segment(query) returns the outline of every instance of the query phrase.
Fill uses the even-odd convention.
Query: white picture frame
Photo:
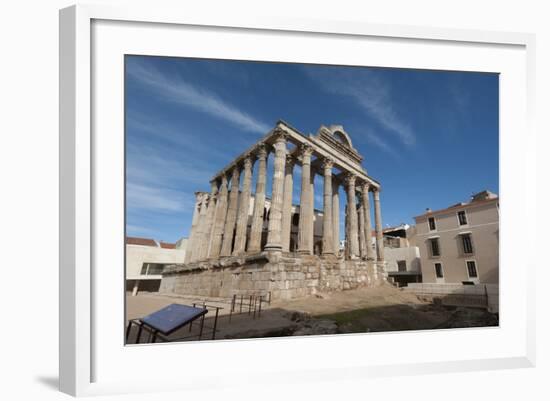
[[[528,189],[534,187],[534,150],[535,136],[532,127],[534,92],[534,36],[529,34],[370,24],[356,21],[301,20],[241,14],[223,17],[208,15],[187,15],[184,9],[170,10],[152,7],[115,8],[102,5],[78,5],[60,11],[60,390],[73,395],[87,395],[149,391],[197,389],[206,381],[207,372],[196,369],[183,380],[174,375],[151,377],[149,381],[132,374],[130,367],[136,360],[173,363],[168,359],[183,350],[195,366],[203,366],[199,358],[213,358],[222,351],[227,358],[243,359],[238,371],[254,377],[257,383],[269,383],[274,380],[336,380],[343,377],[363,378],[398,374],[491,369],[534,366],[534,282],[529,272],[534,270],[533,256],[521,256],[506,244],[520,247],[525,239],[511,237],[510,232],[536,214],[533,198],[527,195]],[[422,46],[430,44],[443,52],[446,46],[453,46],[456,52],[478,51],[481,59],[488,50],[503,53],[502,59],[496,58],[489,70],[503,74],[505,84],[501,89],[501,145],[501,217],[504,223],[501,235],[501,326],[497,328],[457,330],[425,333],[398,333],[236,341],[206,342],[199,344],[145,346],[119,350],[112,355],[105,350],[122,343],[123,329],[112,323],[118,320],[121,304],[112,315],[103,314],[104,306],[94,296],[99,287],[114,304],[118,298],[111,298],[119,283],[108,284],[109,274],[97,274],[97,263],[111,251],[115,261],[123,242],[113,243],[109,251],[94,241],[107,220],[118,222],[116,214],[105,216],[97,197],[103,190],[100,170],[107,168],[97,158],[98,152],[104,153],[106,144],[95,142],[92,127],[101,125],[103,103],[93,103],[102,92],[91,84],[93,76],[104,70],[94,56],[104,51],[106,35],[112,35],[112,53],[117,57],[123,47],[115,48],[121,41],[135,39],[141,29],[149,29],[149,43],[140,43],[146,54],[154,51],[155,40],[179,28],[192,27],[197,33],[214,31],[230,37],[260,34],[274,45],[283,37],[299,40],[352,41],[358,45],[364,41],[384,41],[387,47],[403,42],[428,55],[435,50],[422,50]],[[367,358],[359,350],[382,347],[387,339],[408,338],[412,336],[439,344],[449,341],[493,341],[487,349],[473,347],[462,356],[460,346],[455,354],[439,349],[440,356],[413,353],[397,358],[372,351]],[[413,68],[433,68],[433,61],[422,64],[422,60],[403,61],[389,58],[381,64]],[[234,378],[221,361],[214,375],[218,386],[229,385]],[[508,264],[521,264],[524,268],[514,276],[514,302],[510,302]],[[302,358],[285,368],[284,360],[276,357],[284,351]],[[502,163],[509,158],[511,150],[516,152],[518,164],[513,168]],[[105,159],[122,157],[118,141]],[[323,346],[323,359],[305,361]],[[519,99],[508,99],[511,88],[520,89]],[[354,351],[335,359],[342,346]],[[122,373],[116,376],[108,373],[107,364]],[[260,356],[271,358],[271,366],[262,365]],[[223,50],[239,57],[236,47]],[[115,176],[106,186],[121,184]],[[277,57],[282,61],[294,61],[291,46],[288,60]],[[267,342],[273,350],[271,355],[265,350]],[[512,132],[524,132],[520,140]],[[113,345],[106,345],[109,337],[114,337]],[[160,53],[170,52],[168,43]],[[120,33],[132,29],[132,35]],[[128,375],[122,368],[128,363]]]

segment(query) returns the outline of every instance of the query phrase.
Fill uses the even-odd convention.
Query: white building
[[[416,228],[407,224],[403,224],[396,227],[387,228],[383,230],[384,246],[384,252],[386,264],[386,270],[389,279],[401,287],[405,286],[409,283],[417,283],[422,281],[422,275],[420,259],[420,251],[416,244]]]
[[[187,242],[187,238],[182,238],[176,244],[170,243],[160,242],[153,239],[132,237],[126,237],[126,291],[132,291],[134,296],[140,291],[158,291],[162,277],[161,273],[166,264],[183,263],[185,258],[185,250]]]

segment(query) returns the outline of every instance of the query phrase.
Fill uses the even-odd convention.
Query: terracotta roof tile
[[[148,246],[157,247],[157,244],[155,240],[147,238],[133,237],[126,237],[126,244],[137,245]]]

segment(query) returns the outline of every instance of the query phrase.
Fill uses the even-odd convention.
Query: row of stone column
[[[347,251],[349,258],[355,258],[360,257],[365,259],[382,261],[384,260],[381,216],[379,190],[368,183],[362,183],[359,187],[359,197],[356,196],[356,176],[350,174],[345,177],[346,184],[347,208],[346,240],[348,247]],[[376,248],[376,256],[372,247],[372,231],[369,192],[373,193],[375,216]]]
[[[186,262],[253,253],[261,251],[264,206],[266,197],[267,148],[261,143],[254,153],[245,156],[241,166],[233,167],[229,191],[227,176],[222,175],[220,182],[213,181],[210,194],[198,193],[186,255]],[[289,251],[292,221],[293,170],[296,160],[287,150],[285,132],[278,132],[273,145],[274,161],[270,216],[268,221],[266,251]],[[349,257],[375,259],[371,245],[372,230],[370,220],[369,191],[373,189],[377,240],[377,260],[383,260],[381,217],[378,191],[367,183],[362,184],[359,204],[356,198],[356,176],[350,174],[346,176],[347,212],[346,237]],[[298,253],[303,254],[313,254],[314,240],[314,173],[311,166],[312,146],[302,144],[298,153],[302,167],[300,203],[300,214],[298,232]],[[339,182],[332,176],[333,161],[325,158],[322,163],[323,181],[323,226],[322,249],[323,255],[337,254],[339,250]],[[247,229],[250,203],[253,167],[257,158],[258,170],[250,234],[247,241]],[[242,178],[242,191],[239,192],[239,185]]]

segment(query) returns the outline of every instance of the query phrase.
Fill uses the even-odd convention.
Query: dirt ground
[[[247,303],[243,306],[241,314],[238,306],[230,318],[230,300],[217,298],[199,298],[161,295],[154,293],[142,293],[134,297],[127,295],[127,319],[134,319],[142,317],[174,302],[187,305],[207,303],[211,307],[205,319],[201,339],[212,339],[215,309],[211,306],[221,307],[216,328],[215,339],[274,337],[294,335],[306,335],[371,332],[472,327],[498,326],[497,316],[477,308],[453,307],[435,305],[418,299],[415,295],[398,289],[390,285],[386,286],[320,294],[305,298],[288,301],[277,300],[269,304],[262,304],[261,313],[248,313]],[[191,328],[185,327],[170,336],[171,341],[191,336],[188,340],[197,339],[200,327],[199,323],[194,323]],[[130,333],[129,343],[135,343],[136,329]],[[141,342],[147,341],[147,336],[142,336]]]

